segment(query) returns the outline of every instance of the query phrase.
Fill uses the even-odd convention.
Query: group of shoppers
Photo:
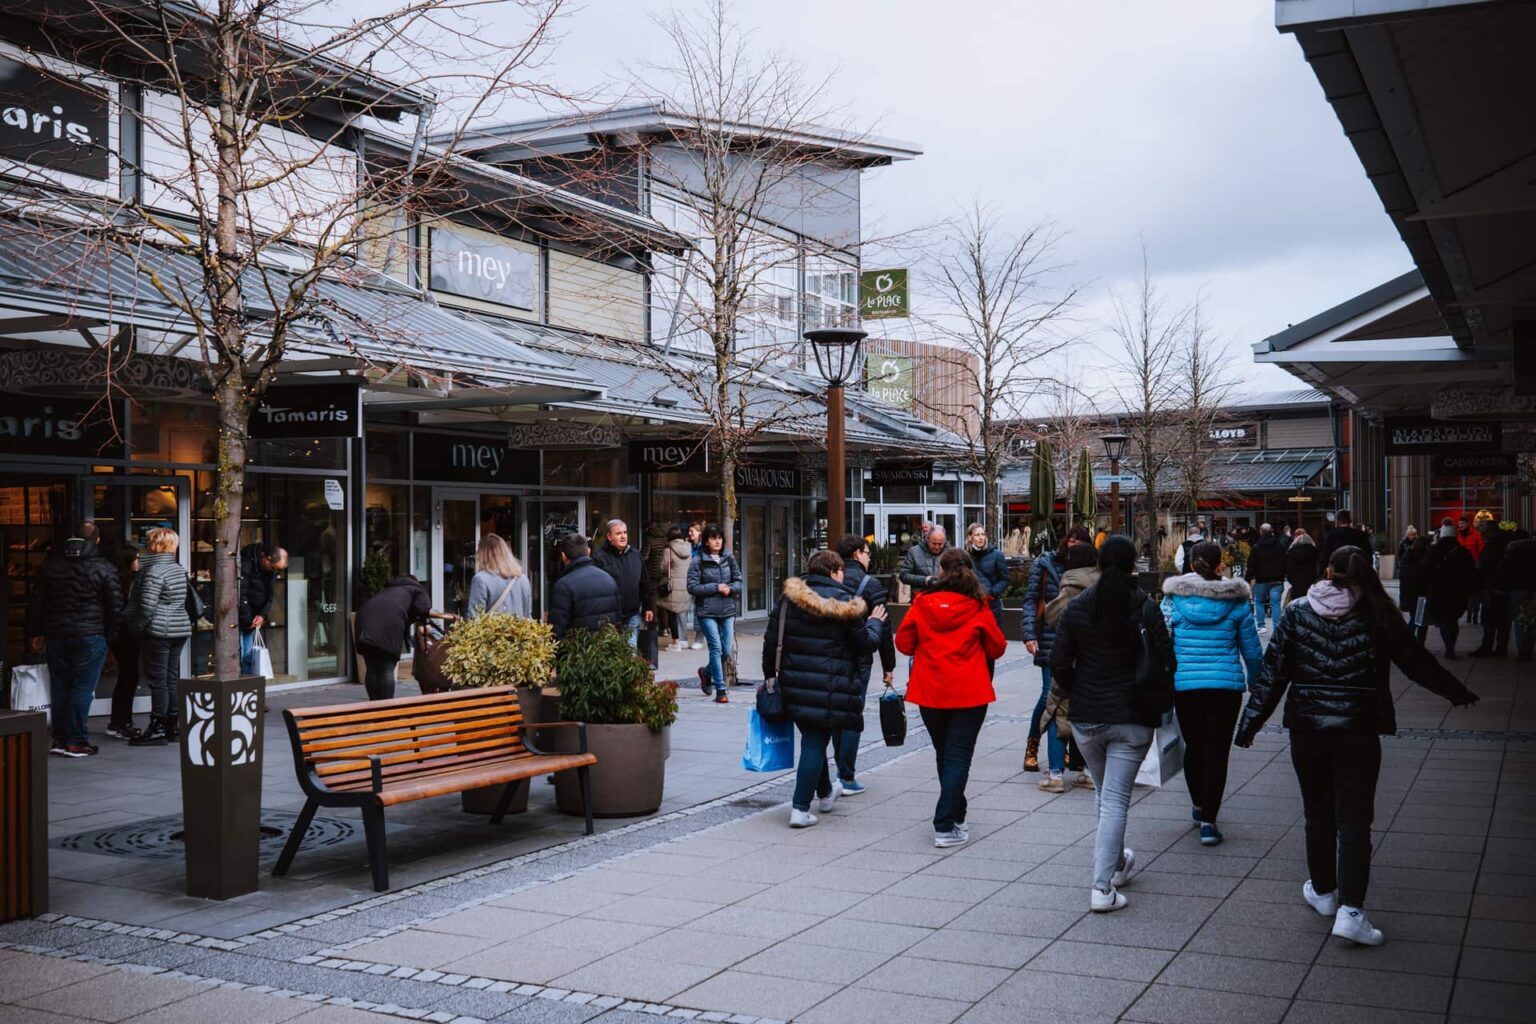
[[[1536,542],[1528,531],[1513,523],[1500,523],[1491,514],[1479,513],[1477,517],[1444,518],[1432,537],[1422,535],[1411,525],[1398,547],[1399,606],[1416,625],[1416,638],[1422,643],[1432,625],[1440,635],[1443,657],[1455,658],[1462,620],[1483,622],[1482,643],[1470,653],[1473,658],[1507,656],[1512,638],[1519,660],[1531,661],[1536,643],[1536,631],[1529,627],[1536,600]]]

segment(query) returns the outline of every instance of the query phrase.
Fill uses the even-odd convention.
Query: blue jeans
[[[633,649],[638,650],[638,635],[642,625],[643,617],[640,613],[636,613],[624,619],[620,625],[620,632],[626,635],[629,646]]]
[[[830,795],[832,789],[827,757],[827,749],[833,733],[819,730],[808,729],[796,723],[801,739],[801,748],[798,760],[796,780],[792,798],[792,808],[809,812],[812,796],[825,797]]]
[[[920,707],[920,714],[934,746],[940,789],[932,824],[936,833],[945,833],[966,821],[967,803],[965,792],[977,738],[986,714],[987,705],[966,708],[940,708]]]
[[[716,617],[699,615],[696,620],[705,637],[709,653],[709,672],[717,692],[723,692],[726,688],[724,668],[724,658],[729,651],[734,650],[734,617]]]
[[[50,676],[51,719],[55,742],[63,744],[85,745],[89,742],[87,724],[90,708],[108,649],[106,638],[102,633],[81,637],[51,639],[46,646],[46,661]]]
[[[857,755],[863,731],[845,730],[837,731],[834,740],[834,757],[837,765],[839,778],[843,781],[851,781],[855,779]],[[861,703],[866,699],[873,666],[871,661],[857,670],[860,683],[859,691]]]
[[[1096,807],[1098,822],[1095,845],[1093,886],[1103,892],[1110,891],[1112,874],[1123,866],[1122,862],[1129,804],[1136,774],[1154,739],[1155,731],[1150,727],[1132,724],[1073,724],[1073,733],[1079,750],[1096,785]]]
[[[240,669],[243,675],[251,676],[256,673],[255,657],[253,653],[254,647],[255,630],[240,630]]]
[[[1268,618],[1278,624],[1281,613],[1281,603],[1284,587],[1284,582],[1264,583],[1254,583],[1253,592],[1256,624],[1258,628],[1266,628],[1266,610],[1268,610]]]
[[[1048,667],[1042,666],[1040,668],[1042,683],[1040,694],[1031,717],[1028,735],[1029,739],[1038,739],[1041,733],[1040,719],[1044,713],[1052,681],[1051,672]]]

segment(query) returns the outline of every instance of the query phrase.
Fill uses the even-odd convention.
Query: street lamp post
[[[1111,533],[1119,533],[1121,528],[1120,509],[1120,484],[1119,480],[1120,462],[1129,439],[1128,435],[1116,432],[1102,435],[1101,439],[1111,466]]]
[[[827,546],[835,544],[845,532],[846,500],[846,471],[844,387],[857,373],[862,342],[868,333],[855,328],[829,327],[806,331],[803,336],[810,344],[820,374],[827,387],[826,400],[828,418],[826,448],[827,454]]]
[[[1296,494],[1292,500],[1297,509],[1297,527],[1301,528],[1303,521],[1302,515],[1308,498],[1303,494],[1309,475],[1299,472],[1292,475],[1292,480],[1296,490]]]

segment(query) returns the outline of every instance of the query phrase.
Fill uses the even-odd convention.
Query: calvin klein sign
[[[362,424],[360,388],[356,380],[342,383],[295,384],[269,387],[252,410],[248,425],[249,436],[254,439],[337,438],[354,438],[360,436]]]
[[[640,474],[653,474],[663,472],[692,472],[705,473],[709,472],[708,449],[704,442],[690,439],[656,439],[631,441],[629,445],[630,472]]]
[[[535,308],[536,254],[504,242],[472,236],[436,226],[429,230],[430,268],[430,284],[434,290],[528,310]]]
[[[0,157],[104,181],[109,175],[110,107],[107,90],[86,86],[8,58],[0,57]]]
[[[538,484],[540,480],[540,457],[538,452],[508,447],[503,438],[484,435],[463,435],[415,433],[413,437],[414,461],[414,479],[421,480],[527,485]]]

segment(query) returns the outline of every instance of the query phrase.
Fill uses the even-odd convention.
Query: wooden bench
[[[577,770],[586,814],[586,834],[593,834],[589,769],[598,759],[588,751],[584,722],[537,723],[538,729],[576,729],[579,741],[577,753],[553,754],[538,750],[527,734],[514,687],[459,690],[415,697],[284,710],[298,778],[308,799],[272,872],[284,876],[299,847],[318,807],[358,807],[362,812],[375,891],[388,890],[383,811],[387,806],[504,783],[505,789],[490,822],[499,825],[514,798],[514,782],[566,770]]]

